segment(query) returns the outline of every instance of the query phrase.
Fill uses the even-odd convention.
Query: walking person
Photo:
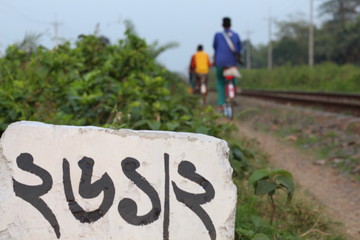
[[[225,79],[223,73],[224,68],[236,66],[238,63],[242,63],[241,58],[241,52],[242,46],[239,34],[231,30],[231,20],[228,16],[223,18],[222,26],[224,30],[221,32],[217,32],[214,37],[213,46],[215,53],[214,60],[214,64],[216,68],[216,73],[217,83],[216,85],[218,97],[217,102],[218,110],[221,111],[226,100],[225,97]],[[237,85],[237,79],[234,84]]]

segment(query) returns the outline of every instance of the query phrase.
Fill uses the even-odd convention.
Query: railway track
[[[321,92],[311,92],[289,91],[283,91],[261,90],[254,90],[244,89],[240,95],[243,96],[252,97],[264,99],[271,100],[283,103],[290,103],[303,105],[310,106],[315,106],[323,108],[329,110],[339,112],[345,112],[353,115],[360,116],[360,94],[331,93]]]

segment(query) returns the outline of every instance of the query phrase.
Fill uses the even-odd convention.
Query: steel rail
[[[264,90],[256,89],[252,90],[246,89],[242,91],[246,94],[257,93],[286,94],[288,94],[306,96],[322,97],[326,97],[334,99],[347,99],[360,100],[360,94],[350,93],[341,93],[325,92],[321,92],[313,91],[315,92],[309,91],[294,91],[274,90]]]
[[[319,105],[323,106],[327,108],[335,108],[345,110],[349,110],[353,111],[360,112],[360,95],[356,94],[329,93],[319,92],[307,92],[285,91],[278,91],[256,90],[250,90],[246,89],[241,91],[240,95],[245,96],[282,101],[306,104],[313,105]]]

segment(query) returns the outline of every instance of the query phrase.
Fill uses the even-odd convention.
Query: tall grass
[[[312,91],[337,92],[360,93],[360,68],[353,65],[345,65],[341,66],[331,63],[322,63],[311,68],[307,66],[292,66],[288,65],[276,68],[272,70],[264,69],[242,70],[241,72],[243,76],[240,82],[240,86],[245,89],[258,89],[281,90]]]

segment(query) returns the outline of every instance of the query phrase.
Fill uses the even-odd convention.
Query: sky
[[[101,0],[0,0],[0,54],[4,54],[6,47],[10,44],[21,42],[26,33],[42,34],[39,43],[46,47],[51,48],[55,46],[56,41],[55,37],[63,38],[71,42],[75,42],[79,34],[94,34],[97,25],[100,35],[108,37],[113,44],[122,38],[125,28],[124,21],[129,20],[134,24],[137,34],[150,44],[156,41],[161,45],[171,42],[176,42],[180,45],[176,48],[167,50],[158,57],[158,61],[172,71],[186,73],[191,57],[200,43],[204,46],[204,50],[211,56],[213,55],[212,43],[215,32],[222,31],[222,18],[226,16],[232,18],[232,30],[239,33],[241,40],[250,39],[253,44],[266,44],[269,39],[269,15],[273,19],[272,30],[274,39],[276,31],[276,21],[290,20],[292,16],[302,15],[303,19],[309,19],[310,0],[162,0],[143,1],[137,0]],[[314,0],[314,11],[315,23],[320,23],[316,11],[317,7],[325,0]]]

